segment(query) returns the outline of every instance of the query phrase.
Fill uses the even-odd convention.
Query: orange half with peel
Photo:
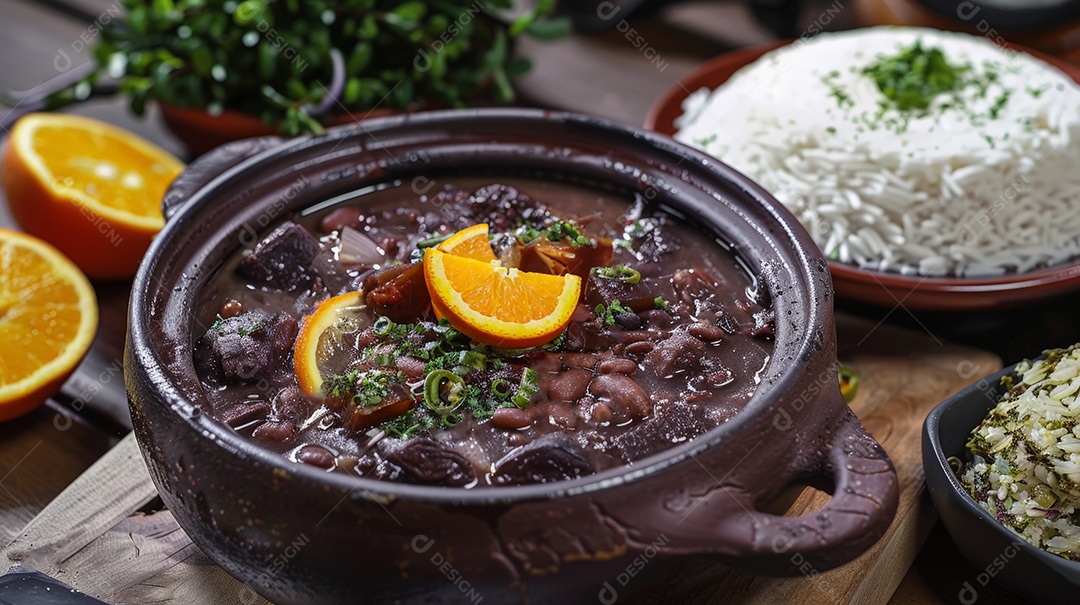
[[[470,338],[487,345],[511,349],[532,347],[551,341],[566,328],[577,305],[581,290],[581,279],[575,275],[559,276],[526,272],[500,266],[497,261],[487,262],[446,253],[437,249],[427,249],[424,259],[425,279],[434,307],[446,317],[455,328]]]
[[[445,253],[487,262],[497,260],[489,241],[489,226],[485,223],[480,223],[459,231],[440,244],[437,249]]]
[[[343,333],[358,330],[364,305],[362,294],[356,290],[322,301],[317,307],[314,313],[305,318],[294,346],[294,369],[298,379],[299,386],[310,395],[320,394],[326,368],[342,342]]]
[[[88,280],[73,263],[47,243],[27,235],[0,228],[0,349],[0,420],[6,420],[28,413],[56,392],[77,366],[90,347],[97,329],[98,313],[95,293]]]
[[[153,238],[165,224],[159,205],[167,188],[184,167],[182,162],[167,152],[135,134],[99,120],[67,114],[33,113],[22,117],[13,128],[0,160],[0,182],[12,214],[23,230],[50,243],[70,258],[89,276],[97,278],[121,278],[133,275]]]

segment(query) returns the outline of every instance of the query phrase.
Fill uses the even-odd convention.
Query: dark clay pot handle
[[[706,496],[712,514],[698,514],[685,518],[671,542],[673,554],[713,554],[729,560],[740,569],[774,575],[816,574],[847,562],[870,547],[884,534],[894,517],[898,502],[898,479],[892,464],[884,450],[865,430],[857,418],[845,405],[846,411],[817,459],[810,455],[798,470],[803,478],[829,477],[834,485],[833,496],[821,509],[800,517],[784,517],[756,510],[755,496],[735,486],[722,486]],[[718,527],[715,519],[722,519]]]
[[[162,211],[166,221],[173,217],[193,194],[218,176],[247,159],[269,149],[283,144],[285,139],[273,136],[244,139],[225,144],[206,153],[196,159],[173,181],[162,200]]]
[[[832,499],[818,511],[799,517],[777,516],[748,509],[742,522],[757,524],[751,544],[751,556],[761,557],[763,563],[788,568],[788,572],[804,572],[829,569],[844,563],[871,546],[885,533],[894,517],[898,503],[898,478],[891,462],[883,449],[864,429],[854,414],[848,409],[832,437],[826,454],[816,467],[802,469],[808,476],[823,475],[831,477],[834,487]]]

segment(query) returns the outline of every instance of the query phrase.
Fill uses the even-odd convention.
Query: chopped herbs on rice
[[[1008,390],[997,405],[974,431],[967,447],[972,456],[960,475],[961,482],[986,511],[1033,545],[1072,560],[1080,560],[1080,420],[1080,401],[1076,398],[1080,387],[1080,345],[1045,352],[1043,360],[1021,362],[1014,373],[1001,380]]]
[[[877,27],[813,36],[768,53],[736,73],[716,90],[695,90],[683,103],[684,114],[676,120],[676,139],[704,150],[757,181],[795,214],[829,258],[870,270],[938,277],[990,277],[1029,272],[1080,257],[1080,213],[1073,208],[1080,189],[1080,86],[1058,69],[1029,54],[1007,52],[982,37],[920,28]]]

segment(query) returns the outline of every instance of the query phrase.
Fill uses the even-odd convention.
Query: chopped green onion
[[[484,370],[487,366],[487,356],[482,353],[474,351],[460,351],[457,362],[453,369],[454,373],[460,375],[464,375],[473,370]]]
[[[436,246],[447,240],[456,233],[451,233],[449,234],[432,236],[418,242],[416,245],[418,249],[424,249]]]
[[[373,324],[372,329],[377,336],[386,336],[392,331],[396,324],[388,318],[384,316],[379,316]]]
[[[590,238],[582,233],[576,225],[567,221],[563,221],[550,226],[547,231],[547,236],[548,240],[554,243],[558,243],[565,238],[570,243],[572,247],[580,247],[589,245],[592,243]]]
[[[541,235],[540,231],[533,227],[529,227],[519,232],[518,237],[522,243],[527,244],[531,242]]]
[[[599,277],[610,279],[614,279],[620,282],[632,285],[639,284],[641,277],[640,272],[626,265],[620,264],[612,267],[594,267],[592,270],[593,274]]]
[[[497,378],[491,382],[491,390],[499,399],[505,398],[510,395],[511,386],[509,382],[501,378]]]
[[[527,367],[524,371],[517,391],[512,398],[512,403],[520,409],[527,409],[531,402],[532,397],[539,392],[538,379],[538,373],[534,370]]]
[[[447,370],[436,370],[427,374],[424,383],[424,400],[427,407],[442,417],[449,415],[462,403],[466,394],[465,383],[461,377]]]
[[[394,356],[389,353],[380,353],[375,356],[374,360],[377,366],[387,367],[391,367],[396,366],[396,362]]]

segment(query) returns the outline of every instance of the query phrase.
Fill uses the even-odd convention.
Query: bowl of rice
[[[1080,288],[1080,214],[1073,209],[1080,192],[1080,68],[1029,50],[1000,47],[981,37],[922,28],[876,27],[816,36],[722,55],[680,81],[653,106],[645,126],[702,150],[756,180],[796,214],[829,259],[837,295],[880,305],[929,310],[968,310],[1017,305]]]
[[[974,602],[980,589],[992,580],[1035,602],[1058,602],[1080,588],[1080,399],[1080,344],[1066,349],[1049,350],[1038,360],[1021,362],[968,386],[930,412],[923,429],[923,461],[929,493],[950,535],[964,556],[978,569],[978,575],[965,579],[960,594],[961,602]]]

